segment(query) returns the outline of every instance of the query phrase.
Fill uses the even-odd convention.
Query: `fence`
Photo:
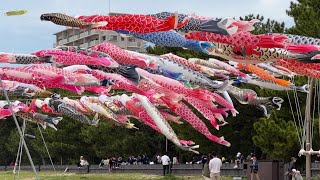
[[[287,169],[288,164],[284,164],[280,162],[274,163],[277,161],[260,161],[259,166],[259,172],[260,176],[267,176],[274,180],[285,180],[286,178],[284,174]],[[113,169],[113,173],[134,173],[157,174],[162,174],[162,165],[155,164],[153,165],[122,165],[118,168]],[[79,168],[75,165],[55,165],[55,169],[61,172],[67,168],[70,170],[67,172],[78,173],[108,173],[108,166],[104,166],[101,168],[97,165],[92,165]],[[243,177],[247,177],[250,172],[250,168],[248,163],[240,164],[238,168],[234,170],[234,164],[228,163],[224,163],[221,169],[221,174],[224,176]],[[202,164],[178,164],[172,166],[172,174],[177,175],[191,175],[200,176],[202,172]],[[320,163],[312,163],[312,167],[311,171],[312,177],[320,177]],[[48,165],[39,165],[35,167],[39,171],[51,171],[53,170],[52,166]],[[10,166],[0,166],[0,171],[12,171],[14,167]],[[21,166],[20,169],[23,170],[32,171],[32,166]]]
[[[162,174],[162,164],[157,164],[151,165],[122,165],[118,168],[113,168],[113,173],[135,173],[156,174]],[[101,168],[97,165],[92,165],[79,168],[75,165],[55,165],[55,169],[58,171],[63,171],[68,167],[68,172],[77,173],[108,173],[108,166],[106,165]],[[172,166],[172,174],[177,175],[194,175],[199,176],[202,172],[202,164],[178,164]],[[222,175],[227,176],[239,176],[243,177],[246,175],[241,164],[237,170],[233,168],[234,164],[224,163],[221,169]],[[39,165],[35,167],[39,171],[53,171],[52,166],[48,165]],[[0,166],[0,171],[12,171],[14,167],[10,166]],[[32,166],[20,166],[20,170],[32,171]]]

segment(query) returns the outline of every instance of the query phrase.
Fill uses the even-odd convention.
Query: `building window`
[[[109,41],[117,41],[118,39],[119,38],[115,35],[109,35]]]
[[[106,36],[102,36],[102,40],[105,41],[106,40]]]
[[[128,41],[131,42],[135,42],[135,38],[129,38]]]
[[[124,41],[124,39],[125,38],[121,37],[121,41]]]

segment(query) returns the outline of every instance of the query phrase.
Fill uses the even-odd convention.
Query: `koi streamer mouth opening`
[[[51,15],[47,14],[43,14],[40,16],[40,20],[43,21],[52,21],[50,20],[54,17]]]

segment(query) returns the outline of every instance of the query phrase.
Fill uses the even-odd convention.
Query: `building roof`
[[[78,28],[74,28],[66,27],[66,29],[55,33],[52,35],[56,35],[65,31],[73,31],[73,30]]]

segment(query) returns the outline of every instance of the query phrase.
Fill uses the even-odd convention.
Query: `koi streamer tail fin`
[[[305,61],[309,63],[315,62],[319,62],[320,58],[319,57],[320,51],[316,50],[317,51],[313,51],[306,53],[293,53],[289,52],[288,57],[289,55],[289,58],[299,61]]]
[[[225,140],[223,136],[221,137],[220,138],[212,134],[208,134],[207,137],[215,142],[216,142],[222,145],[229,147],[231,146],[231,143]]]
[[[314,45],[298,44],[290,44],[286,46],[286,50],[296,53],[306,53],[314,51],[319,51],[319,49],[320,51],[319,46]]]
[[[190,146],[195,144],[193,141],[189,140],[179,140],[180,143],[185,146]]]
[[[57,129],[54,124],[47,123],[47,125],[51,128],[52,128],[57,131]]]
[[[135,127],[133,123],[129,122],[126,122],[125,127],[126,128],[130,129],[134,129],[139,130],[139,128]]]
[[[270,112],[265,105],[259,105],[259,107],[263,110],[264,114],[267,118],[270,118],[271,113]]]
[[[199,152],[193,149],[197,149],[201,146],[197,145],[196,145],[194,146],[189,147],[188,151],[194,152],[195,154],[199,154]]]
[[[121,75],[131,81],[135,83],[136,84],[138,84],[139,80],[139,76],[135,69],[138,66],[133,65],[130,65],[126,66],[121,66],[117,71],[117,73]]]
[[[52,120],[53,124],[56,125],[62,120],[63,120],[63,117],[53,117]]]
[[[100,122],[99,115],[97,112],[91,122],[91,125],[96,126],[98,126],[99,120]]]
[[[273,97],[272,100],[273,104],[277,106],[278,106],[277,110],[280,110],[283,102],[285,101],[281,98],[279,97]]]
[[[220,20],[215,19],[206,21],[201,24],[200,31],[210,32],[220,34],[227,35],[231,35],[236,33],[239,27],[235,26],[228,28],[234,21],[232,18],[225,18]]]

